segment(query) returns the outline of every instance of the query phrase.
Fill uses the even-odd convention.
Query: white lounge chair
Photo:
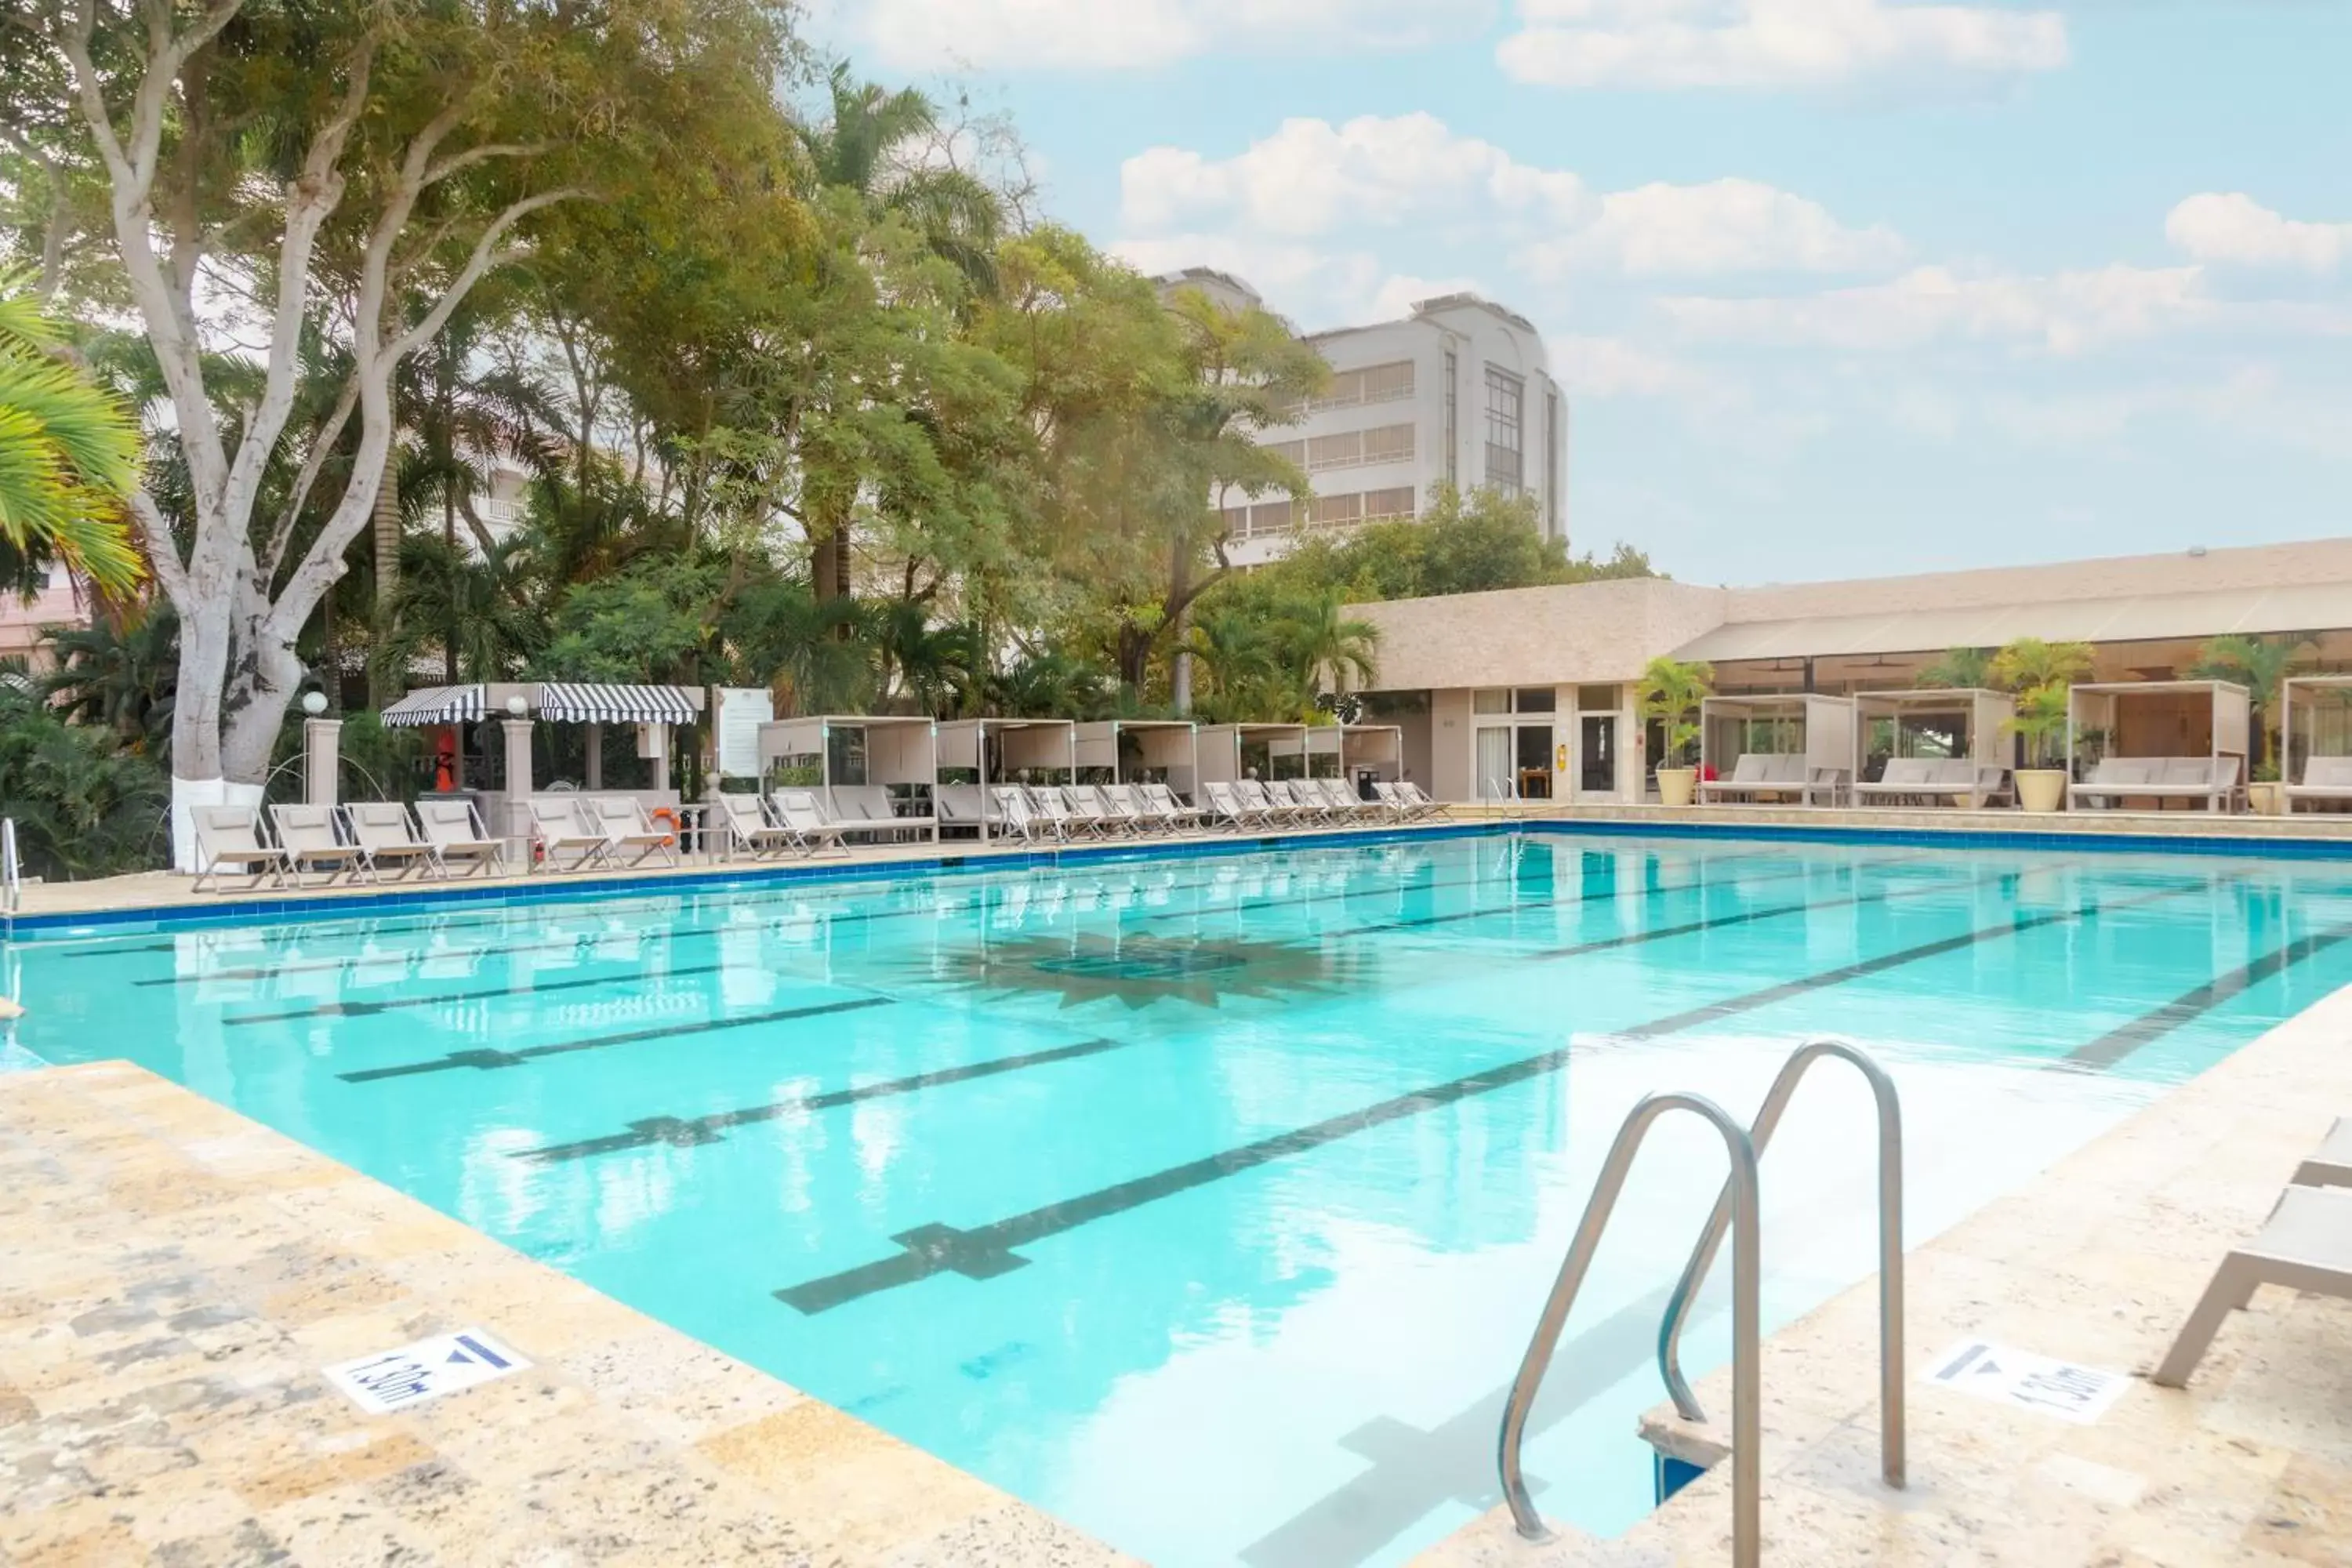
[[[1386,809],[1376,801],[1367,800],[1349,786],[1344,780],[1328,779],[1321,781],[1324,795],[1330,803],[1335,815],[1346,820],[1365,820],[1381,814]]]
[[[1057,837],[1064,837],[1058,826],[1049,821],[1042,821],[1033,809],[1026,792],[1019,786],[1003,785],[992,788],[992,797],[994,802],[993,827],[997,837],[1034,843],[1044,833]]]
[[[441,857],[434,845],[418,835],[406,805],[396,802],[350,802],[341,808],[352,845],[373,879],[381,879],[381,871],[387,867],[394,868],[394,879],[441,869]]]
[[[2300,1164],[2292,1180],[2295,1184],[2309,1186],[2352,1186],[2352,1118],[2338,1118],[2318,1148]]]
[[[1126,832],[1138,835],[1150,831],[1153,826],[1151,815],[1145,810],[1133,785],[1116,784],[1097,786],[1096,791]]]
[[[1310,814],[1305,808],[1292,803],[1286,793],[1283,798],[1276,799],[1265,782],[1246,779],[1236,782],[1234,786],[1238,797],[1244,805],[1262,814],[1264,819],[1271,825],[1288,827],[1305,825]]]
[[[1108,837],[1113,822],[1108,812],[1094,797],[1093,792],[1089,786],[1072,784],[1061,786],[1045,786],[1059,795],[1066,808],[1071,824],[1079,830],[1097,838]]]
[[[587,803],[589,817],[606,837],[608,861],[633,851],[625,865],[637,868],[655,856],[661,856],[672,868],[679,865],[676,832],[655,825],[641,802],[630,796],[592,796]]]
[[[416,819],[425,839],[435,852],[435,864],[446,876],[454,864],[463,862],[483,875],[503,868],[507,850],[506,841],[488,837],[470,801],[444,799],[419,801],[415,808]]]
[[[1140,797],[1147,810],[1173,831],[1199,828],[1203,825],[1205,815],[1202,808],[1179,799],[1166,783],[1139,785]]]
[[[1271,781],[1265,785],[1270,798],[1277,805],[1287,804],[1295,809],[1297,820],[1304,824],[1329,826],[1335,819],[1330,803],[1324,795],[1317,781],[1302,779],[1290,781]]]
[[[2306,760],[2301,782],[2285,785],[2284,794],[2291,813],[2298,802],[2352,802],[2352,757],[2313,756]]]
[[[941,830],[969,828],[978,833],[982,818],[982,793],[980,784],[940,784],[936,791],[937,815]]]
[[[1030,786],[1027,793],[1034,815],[1058,840],[1067,841],[1085,829],[1085,824],[1080,821],[1056,785]]]
[[[268,807],[273,830],[297,879],[314,871],[324,873],[320,886],[330,885],[348,873],[355,879],[364,861],[341,837],[337,828],[335,809],[331,805],[274,805]]]
[[[719,797],[723,822],[731,847],[742,849],[756,860],[778,857],[799,847],[793,832],[768,819],[758,795],[722,792]]]
[[[601,826],[586,819],[577,797],[533,797],[529,804],[532,837],[540,861],[551,871],[576,871],[604,860],[610,852],[610,841]]]
[[[777,822],[793,835],[794,846],[810,858],[828,847],[845,858],[850,853],[843,839],[844,833],[857,824],[829,821],[812,790],[779,788],[772,793],[771,800]]]
[[[2264,1284],[2340,1298],[2352,1298],[2352,1189],[2289,1185],[2258,1234],[2228,1252],[2150,1380],[2160,1386],[2184,1387],[2231,1311],[2246,1307],[2257,1289]]]
[[[1271,826],[1272,822],[1263,806],[1246,802],[1233,783],[1214,782],[1202,785],[1213,824],[1236,829]]]
[[[1702,800],[1738,800],[1753,803],[1767,795],[1776,799],[1790,795],[1810,801],[1815,784],[1803,755],[1798,753],[1743,753],[1736,762],[1730,776],[1699,782],[1698,790]]]
[[[834,785],[830,791],[830,820],[841,826],[845,834],[865,834],[877,843],[900,840],[910,835],[918,835],[935,826],[935,816],[900,814],[887,784]]]
[[[275,887],[283,888],[290,861],[284,848],[263,842],[257,816],[250,807],[215,805],[194,806],[191,814],[200,870],[191,890],[204,892],[209,880],[215,892],[225,891],[218,880],[224,869],[233,868],[253,879],[241,891],[257,890],[266,876]]]
[[[1429,796],[1417,783],[1410,780],[1397,782],[1394,787],[1398,799],[1402,802],[1414,820],[1443,815],[1446,809],[1444,804]]]
[[[2231,809],[2238,793],[2240,758],[2225,757],[2107,758],[2095,765],[2088,779],[2068,786],[2069,802],[2095,802],[2113,808],[2135,798],[2153,799],[2160,808],[2166,800],[2179,799],[2192,805],[2202,803],[2210,812]]]

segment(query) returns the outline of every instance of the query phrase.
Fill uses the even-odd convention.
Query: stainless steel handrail
[[[12,818],[0,818],[0,907],[12,915],[18,911],[21,899],[21,872],[16,826]]]
[[[1728,1191],[1736,1229],[1734,1261],[1733,1568],[1757,1568],[1760,1552],[1760,1330],[1757,1153],[1747,1131],[1719,1106],[1693,1093],[1647,1095],[1630,1110],[1612,1145],[1509,1392],[1499,1432],[1498,1460],[1503,1491],[1519,1534],[1532,1541],[1548,1534],[1528,1492],[1519,1464],[1524,1426],[1560,1334],[1643,1135],[1656,1118],[1670,1110],[1684,1110],[1704,1118],[1723,1136],[1731,1165]]]
[[[1878,1152],[1881,1346],[1882,1473],[1890,1487],[1904,1488],[1906,1475],[1904,1326],[1905,1321],[1904,1249],[1902,1237],[1903,1146],[1899,1097],[1891,1079],[1868,1054],[1843,1042],[1822,1039],[1792,1052],[1770,1087],[1748,1134],[1759,1157],[1767,1149],[1789,1100],[1806,1071],[1822,1057],[1835,1057],[1853,1065],[1869,1083],[1876,1103],[1879,1138]],[[1679,1363],[1679,1340],[1692,1305],[1718,1247],[1737,1194],[1728,1182],[1672,1296],[1661,1327],[1658,1352],[1660,1370],[1677,1411],[1685,1420],[1704,1421],[1705,1414],[1684,1376]]]

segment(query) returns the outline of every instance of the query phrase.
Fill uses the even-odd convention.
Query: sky
[[[1682,580],[1747,584],[2066,559],[2352,534],[2352,0],[2042,0],[2042,5],[1895,0],[812,0],[811,37],[871,79],[961,94],[1013,120],[1042,180],[1044,210],[1150,272],[1202,263],[1239,274],[1303,331],[1386,319],[1429,295],[1470,288],[1534,320],[1570,401],[1568,526],[1580,552],[1630,542]]]

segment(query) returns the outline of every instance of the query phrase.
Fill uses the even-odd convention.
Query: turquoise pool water
[[[131,1057],[1170,1568],[1398,1563],[1494,1502],[1493,1423],[1507,1383],[1616,1122],[1643,1091],[1692,1088],[1748,1113],[1790,1046],[1824,1032],[1866,1042],[1906,1091],[1913,1241],[1925,1238],[2352,976],[2352,866],[2230,858],[1612,838],[1535,833],[1100,862],[1048,868],[430,910],[20,943],[5,955],[28,1009],[15,1045],[49,1062]],[[1651,1479],[1633,1418],[1659,1395],[1649,1357],[1659,1310],[1722,1171],[1705,1129],[1666,1121],[1644,1154],[1558,1358],[1525,1455],[1547,1511],[1610,1532],[1650,1506]],[[1860,1082],[1833,1066],[1810,1079],[1765,1165],[1767,1315],[1785,1321],[1871,1269],[1871,1136]],[[1689,1338],[1695,1374],[1727,1354],[1720,1298],[1706,1296]],[[528,1350],[529,1324],[491,1324]]]

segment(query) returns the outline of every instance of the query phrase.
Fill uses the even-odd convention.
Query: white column
[[[343,722],[338,719],[308,718],[303,725],[305,799],[309,805],[337,805],[340,731]]]
[[[509,858],[522,870],[529,871],[529,801],[534,790],[531,743],[533,721],[529,719],[508,718],[500,722],[504,732],[507,814],[509,820],[505,825],[485,824],[485,830],[495,835],[503,830],[512,843]]]

